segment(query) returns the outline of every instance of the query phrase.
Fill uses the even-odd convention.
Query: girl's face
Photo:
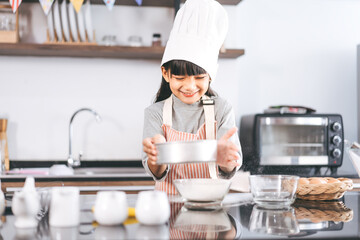
[[[171,90],[173,94],[183,102],[187,104],[192,104],[200,100],[200,99],[207,91],[209,87],[210,78],[208,73],[197,75],[190,76],[186,75],[175,75],[170,73],[170,71],[166,71],[162,66],[162,73],[164,78],[169,84]]]

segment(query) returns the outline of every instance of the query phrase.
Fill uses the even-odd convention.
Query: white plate
[[[62,4],[61,5],[61,16],[62,24],[65,40],[68,41],[70,40],[70,34],[68,18],[67,5],[66,0],[63,0]]]
[[[68,5],[68,13],[70,25],[70,28],[73,39],[75,42],[78,41],[78,33],[76,19],[75,10],[72,4],[70,2]]]
[[[53,9],[52,7],[49,11],[48,15],[47,16],[47,23],[50,41],[54,41],[54,34],[55,36],[54,27],[53,13]]]
[[[90,0],[87,0],[86,4],[85,5],[85,12],[84,10],[85,22],[86,30],[89,42],[93,42],[93,31],[92,22],[91,11],[91,7]]]
[[[79,12],[77,14],[77,18],[78,28],[80,36],[80,40],[84,42],[85,41],[86,41],[85,25],[84,21],[83,8],[80,8]]]
[[[62,32],[61,21],[59,7],[58,1],[60,0],[55,0],[54,3],[53,9],[54,23],[55,29],[58,39],[58,41],[62,41]]]

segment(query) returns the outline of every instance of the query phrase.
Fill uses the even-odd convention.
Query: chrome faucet
[[[78,110],[72,115],[72,116],[70,120],[69,129],[69,153],[67,162],[69,167],[76,167],[80,166],[81,162],[80,163],[81,159],[82,153],[79,154],[79,158],[78,159],[74,159],[72,156],[72,138],[73,132],[72,127],[72,123],[75,117],[79,112],[84,111],[89,111],[94,114],[97,121],[98,122],[102,121],[101,120],[101,118],[99,114],[93,110],[89,108],[82,108]]]

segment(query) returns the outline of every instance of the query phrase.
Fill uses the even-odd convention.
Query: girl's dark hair
[[[166,72],[170,70],[170,74],[181,75],[186,75],[190,76],[203,74],[207,73],[204,69],[190,62],[183,60],[172,60],[168,62],[167,62],[162,65],[165,68]],[[156,95],[155,102],[158,102],[166,99],[169,98],[172,93],[168,82],[162,77],[162,79],[160,87]],[[216,92],[212,90],[210,86],[209,87],[209,88],[205,94],[208,96],[217,96]]]

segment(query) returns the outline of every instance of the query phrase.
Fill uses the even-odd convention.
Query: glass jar
[[[152,39],[152,46],[161,46],[161,34],[159,33],[154,33]]]
[[[103,35],[102,41],[103,45],[108,46],[113,46],[117,45],[117,43],[116,36],[114,35],[105,35],[104,37]]]
[[[135,47],[140,47],[144,44],[142,42],[142,38],[141,36],[133,35],[129,37],[128,40],[130,46]]]

